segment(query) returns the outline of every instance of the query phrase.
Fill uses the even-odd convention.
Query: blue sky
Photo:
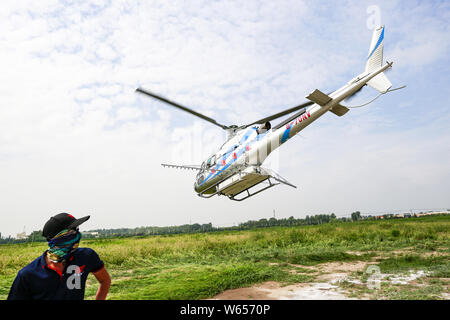
[[[5,235],[40,229],[50,216],[63,211],[79,216],[92,214],[84,229],[184,224],[190,221],[223,225],[271,216],[284,217],[333,212],[342,216],[358,210],[364,213],[421,208],[450,208],[449,49],[449,3],[444,1],[337,1],[332,3],[313,1],[177,1],[173,2],[143,1],[8,1],[0,5],[0,82],[0,232]],[[379,9],[381,23],[386,25],[384,59],[395,62],[388,76],[395,87],[406,84],[407,88],[382,97],[367,107],[353,110],[341,118],[328,113],[271,156],[280,173],[299,188],[277,187],[239,204],[223,198],[201,199],[193,192],[194,172],[163,169],[161,162],[188,164],[199,163],[222,144],[225,135],[220,129],[135,93],[135,88],[141,86],[202,112],[226,124],[243,124],[298,104],[313,90],[332,91],[363,71],[372,33],[368,28],[368,8],[374,5]],[[378,93],[368,87],[348,105],[357,105],[374,97]]]

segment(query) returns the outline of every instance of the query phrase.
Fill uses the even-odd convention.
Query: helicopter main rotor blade
[[[193,110],[183,106],[177,103],[157,95],[141,88],[137,88],[136,91],[137,92],[147,95],[154,98],[171,105],[191,114],[192,114],[198,117],[222,128],[223,129],[228,129],[229,127],[225,125],[218,123],[213,119],[204,115]]]
[[[295,107],[290,108],[275,114],[261,119],[241,127],[246,127],[250,126],[254,124],[261,124],[278,118],[291,113],[298,110],[311,105],[315,103],[311,101],[309,101]]]

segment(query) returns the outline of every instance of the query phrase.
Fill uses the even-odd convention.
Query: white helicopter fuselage
[[[366,84],[377,90],[382,94],[387,93],[392,85],[383,72],[392,66],[392,62],[383,65],[383,53],[384,25],[374,29],[364,72],[355,77],[342,87],[330,94],[326,94],[317,89],[306,97],[309,101],[298,106],[281,111],[277,113],[255,121],[248,125],[239,126],[235,125],[226,126],[207,116],[191,109],[141,88],[135,90],[157,99],[220,127],[228,132],[228,139],[217,152],[210,157],[199,166],[189,165],[161,164],[166,167],[199,170],[193,187],[198,195],[205,198],[209,198],[215,195],[224,195],[233,200],[241,201],[269,188],[282,183],[295,188],[296,187],[271,169],[262,167],[263,163],[272,152],[313,122],[329,111],[341,117],[348,112],[348,108],[340,104],[340,102],[356,93]],[[281,118],[286,115],[291,116],[273,127],[269,121]],[[265,183],[265,187],[255,192],[253,187]]]
[[[239,131],[230,139],[224,144],[220,150],[203,163],[194,186],[195,191],[201,195],[215,193],[219,184],[226,179],[249,166],[261,166],[270,153],[280,146],[327,112],[333,110],[333,108],[345,108],[344,114],[348,109],[338,104],[343,100],[352,95],[359,90],[371,80],[388,68],[392,66],[391,62],[371,72],[365,72],[354,78],[344,86],[332,93],[328,96],[317,90],[307,97],[311,100],[318,99],[328,97],[329,101],[323,100],[308,107],[305,112],[282,127],[275,130],[270,129],[264,132],[259,132],[259,126],[253,126]]]

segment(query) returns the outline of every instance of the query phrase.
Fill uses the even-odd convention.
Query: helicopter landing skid
[[[281,184],[279,183],[273,183],[270,179],[270,177],[267,177],[267,178],[243,190],[236,194],[224,194],[228,196],[229,199],[236,201],[242,201],[259,193],[272,187]],[[268,185],[256,191],[251,193],[250,189],[258,185],[265,183],[267,180],[268,184]],[[240,198],[235,198],[240,195],[245,194],[246,195]]]
[[[247,168],[232,175],[225,180],[218,183],[205,190],[206,191],[215,187],[216,192],[206,195],[199,193],[198,195],[205,198],[209,198],[215,195],[225,195],[230,199],[236,201],[242,201],[257,194],[274,186],[281,184],[285,184],[295,188],[297,188],[272,170],[256,166],[248,166]],[[250,192],[250,189],[265,182],[269,183],[258,190]],[[244,194],[244,197],[237,198],[237,196],[241,195]],[[271,179],[275,180],[274,183]]]

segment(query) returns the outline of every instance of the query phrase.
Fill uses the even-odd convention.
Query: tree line
[[[347,222],[370,219],[376,218],[369,215],[363,217],[359,211],[354,211],[349,218],[343,217],[338,218],[334,213],[328,214],[308,215],[304,218],[295,218],[293,217],[277,219],[274,217],[268,219],[264,218],[257,220],[250,220],[231,227],[214,227],[212,223],[202,224],[195,223],[193,224],[186,224],[178,226],[170,226],[160,227],[154,226],[131,228],[103,229],[98,229],[87,231],[82,233],[84,239],[140,236],[163,235],[189,233],[195,233],[212,232],[230,230],[247,230],[257,228],[261,228],[279,226],[292,226],[315,225],[336,221],[339,222]],[[42,231],[34,231],[24,239],[15,239],[10,236],[6,238],[1,237],[0,232],[0,244],[11,243],[40,242],[47,241],[42,235]]]

